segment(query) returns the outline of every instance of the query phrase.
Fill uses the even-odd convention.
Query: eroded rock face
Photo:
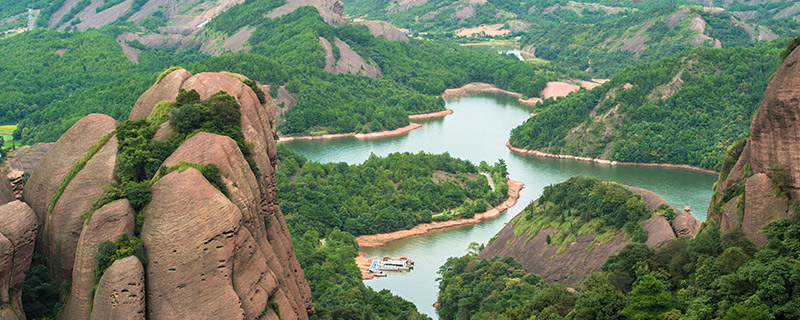
[[[0,204],[4,204],[16,200],[16,198],[13,191],[12,192],[12,187],[9,180],[1,178],[0,176]]]
[[[139,259],[134,256],[131,256],[115,261],[106,271],[100,279],[94,298],[93,306],[90,319],[95,320],[109,319],[130,320],[134,320],[145,319],[145,308],[146,310],[145,298],[144,269]]]
[[[160,81],[152,86],[141,95],[137,100],[128,118],[132,120],[148,117],[155,106],[162,101],[174,101],[184,81],[193,75],[185,69],[179,69],[171,72]]]
[[[751,124],[750,136],[730,172],[722,174],[715,186],[714,195],[709,207],[708,219],[720,225],[722,231],[741,226],[747,237],[759,247],[766,245],[766,239],[760,233],[761,228],[771,220],[788,217],[794,211],[787,205],[790,201],[800,199],[800,153],[796,151],[800,146],[800,62],[800,50],[796,50],[789,55],[773,77],[768,86],[762,103]],[[741,209],[740,200],[744,200],[744,205]],[[723,202],[724,198],[731,199]]]
[[[62,319],[86,319],[90,317],[91,309],[91,303],[94,298],[92,294],[92,288],[95,282],[94,272],[96,265],[94,258],[97,254],[100,242],[117,240],[124,232],[133,237],[135,224],[135,212],[129,203],[127,199],[119,199],[104,206],[93,213],[88,223],[81,232],[75,256],[70,297],[62,314]]]
[[[48,213],[40,237],[49,268],[53,271],[56,278],[69,281],[72,275],[75,254],[82,229],[85,222],[84,214],[91,206],[93,202],[104,194],[102,187],[112,181],[117,152],[117,139],[113,136],[86,164],[84,168],[71,180],[56,204],[52,212]]]
[[[37,219],[32,209],[25,203],[18,201],[13,201],[0,206],[0,308],[10,310],[0,314],[0,319],[12,319],[16,318],[25,319],[21,298],[22,294],[22,286],[25,278],[25,274],[29,269],[35,246],[35,241],[37,230]]]
[[[57,279],[67,279],[71,277],[73,258],[84,219],[80,217],[103,192],[101,187],[111,181],[116,157],[116,141],[113,137],[95,154],[69,183],[55,205],[53,211],[49,211],[50,202],[68,172],[73,169],[76,162],[87,154],[87,150],[104,136],[114,130],[119,123],[108,115],[90,114],[75,123],[48,151],[37,165],[27,184],[23,193],[23,199],[35,211],[41,230],[38,243],[47,259],[49,267]]]
[[[589,274],[600,269],[607,259],[630,243],[630,239],[625,240],[625,233],[621,230],[617,232],[611,240],[604,244],[595,242],[596,234],[586,234],[578,236],[576,240],[568,245],[565,251],[558,253],[561,246],[555,245],[547,246],[547,236],[553,236],[559,231],[554,229],[545,229],[538,232],[534,237],[529,240],[529,235],[525,234],[517,238],[514,237],[515,225],[509,222],[496,236],[496,237],[478,256],[486,260],[495,257],[510,256],[523,265],[529,272],[540,275],[546,282],[570,285],[577,285]],[[660,216],[654,216],[649,219],[641,222],[642,227],[648,234],[647,245],[652,248],[658,248],[676,237],[672,227],[666,219]],[[645,189],[628,187],[632,192],[642,195],[650,210],[668,202],[658,195]],[[517,215],[514,219],[522,218],[524,211]]]
[[[27,182],[23,194],[23,199],[35,212],[39,221],[39,226],[43,224],[51,198],[68,171],[72,169],[76,161],[84,156],[89,147],[95,143],[103,136],[114,129],[118,125],[117,121],[107,115],[97,114],[90,114],[78,121],[63,135],[59,139],[40,160],[31,176]]]
[[[242,131],[245,141],[251,144],[256,170],[252,170],[235,141],[228,137],[201,132],[184,142],[163,164],[168,167],[183,161],[198,164],[214,163],[219,169],[228,196],[214,187],[194,168],[169,173],[151,186],[152,200],[143,210],[144,224],[139,235],[145,247],[145,265],[131,257],[118,261],[101,277],[96,296],[90,297],[94,278],[94,257],[101,241],[116,239],[123,232],[133,234],[136,214],[125,199],[110,203],[95,212],[86,226],[81,215],[104,191],[100,188],[113,178],[118,140],[114,136],[91,158],[66,187],[54,206],[53,212],[48,212],[49,201],[66,174],[91,145],[118,124],[107,116],[91,115],[77,123],[52,147],[39,164],[24,195],[41,210],[32,219],[46,221],[40,243],[49,263],[60,278],[72,281],[72,296],[62,316],[68,319],[150,318],[155,319],[217,318],[225,319],[277,317],[273,309],[278,308],[283,319],[307,319],[314,311],[310,290],[292,249],[291,238],[277,202],[274,172],[277,156],[273,127],[275,107],[268,95],[263,105],[251,88],[241,82],[247,77],[229,73],[206,73],[192,75],[182,70],[175,70],[150,89],[137,103],[130,118],[146,117],[159,101],[174,101],[180,89],[197,90],[203,100],[222,90],[234,97],[240,105]],[[2,268],[14,242],[0,236],[0,279],[6,278]]]
[[[233,267],[234,237],[240,226],[241,214],[237,207],[207,181],[199,171],[190,168],[181,173],[176,171],[167,175],[152,186],[152,200],[143,213],[145,218],[141,233],[147,256],[146,285],[149,319],[175,319],[198,318],[243,319],[245,315],[233,286]]]

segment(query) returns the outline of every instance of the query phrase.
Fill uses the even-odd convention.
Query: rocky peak
[[[744,145],[734,145],[729,149],[723,162],[723,168],[715,188],[709,209],[708,218],[718,224],[723,232],[736,227],[742,227],[747,237],[760,247],[766,244],[766,239],[761,233],[762,226],[771,220],[787,217],[794,211],[789,204],[794,200],[800,199],[800,155],[797,151],[800,147],[800,63],[800,50],[794,50],[778,69],[767,87],[762,104],[753,119],[749,138]]]

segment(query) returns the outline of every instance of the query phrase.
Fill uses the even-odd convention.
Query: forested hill
[[[498,38],[510,40],[520,36],[519,44],[526,55],[558,63],[571,68],[590,71],[595,77],[610,77],[628,66],[672,56],[690,48],[709,47],[753,46],[772,39],[794,37],[800,30],[800,23],[792,19],[800,8],[789,1],[751,4],[736,1],[717,4],[724,7],[703,7],[692,1],[649,1],[559,0],[541,1],[495,0],[479,1],[457,0],[423,1],[381,1],[347,0],[344,11],[354,17],[389,21],[400,27],[409,28],[413,34],[428,38],[455,38],[460,42],[471,42],[477,39]],[[476,28],[489,25],[484,34]]]
[[[207,23],[200,39],[231,39],[242,30],[248,30],[244,42],[249,52],[229,52],[223,40],[196,43],[170,42],[171,36],[163,28],[126,40],[144,25],[135,21],[119,22],[94,30],[67,33],[41,29],[14,34],[10,33],[0,38],[0,67],[0,83],[8,84],[0,95],[0,124],[20,124],[14,137],[23,143],[52,142],[80,117],[91,112],[104,112],[121,120],[158,73],[172,66],[180,65],[195,73],[206,71],[229,71],[247,74],[255,80],[270,87],[268,92],[277,102],[279,109],[278,131],[285,135],[298,135],[389,130],[408,125],[408,115],[444,110],[444,102],[436,96],[448,88],[459,87],[470,82],[486,82],[533,97],[538,96],[547,83],[560,77],[585,78],[589,76],[554,66],[544,66],[521,62],[512,57],[452,44],[423,41],[401,42],[373,36],[366,26],[330,23],[325,19],[332,12],[312,7],[300,7],[274,18],[254,19],[259,15],[236,17],[237,12],[271,14],[283,2],[275,0],[248,0],[221,13]],[[216,56],[206,53],[208,42],[219,45],[213,52]],[[166,47],[150,48],[156,42]],[[0,7],[9,8],[4,2]]]
[[[628,162],[684,164],[718,170],[727,146],[746,136],[753,115],[760,104],[768,82],[780,63],[779,54],[783,43],[775,43],[754,48],[692,49],[678,56],[632,67],[612,78],[610,82],[591,91],[583,90],[559,100],[548,100],[537,106],[537,115],[511,131],[510,144],[516,147],[556,154],[564,154]]]

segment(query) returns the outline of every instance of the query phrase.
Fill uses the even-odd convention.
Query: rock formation
[[[37,229],[37,217],[27,204],[19,201],[13,201],[0,206],[0,319],[25,319],[22,309],[22,287],[26,273],[30,266],[33,253]]]
[[[718,224],[723,232],[733,228],[741,226],[748,238],[760,247],[766,244],[766,239],[761,233],[762,226],[773,219],[788,217],[793,211],[789,203],[800,198],[800,155],[797,151],[800,140],[800,79],[800,51],[794,50],[785,60],[771,80],[766,90],[762,104],[753,119],[749,138],[743,147],[731,146],[723,163],[735,163],[731,168],[724,167],[716,184],[709,209],[708,218]]]
[[[37,246],[47,258],[49,268],[57,279],[70,279],[75,251],[84,220],[81,216],[103,192],[101,187],[111,181],[116,157],[116,141],[113,137],[104,145],[68,183],[63,180],[68,172],[73,169],[78,160],[87,156],[87,151],[104,136],[116,128],[118,122],[107,115],[90,114],[77,122],[53,145],[39,162],[25,187],[23,198],[36,214],[41,231],[38,236]],[[60,187],[63,191],[50,212],[51,200]]]
[[[110,319],[129,320],[134,320],[145,319],[145,311],[146,307],[145,302],[144,269],[139,259],[134,256],[130,256],[116,261],[108,268],[99,281],[95,295],[90,319],[95,320]]]
[[[100,243],[115,240],[124,233],[134,235],[135,217],[135,212],[126,199],[120,199],[106,205],[94,212],[80,234],[72,276],[71,292],[63,313],[63,319],[88,319],[91,313],[92,291],[95,280],[95,270],[96,264],[94,259],[97,254]]]
[[[608,257],[614,254],[629,244],[631,240],[625,238],[625,233],[621,230],[617,232],[611,240],[604,244],[594,242],[597,236],[591,233],[578,236],[575,241],[567,245],[566,250],[560,253],[560,245],[549,246],[546,239],[560,231],[553,229],[543,229],[531,238],[526,234],[519,237],[514,237],[515,227],[513,223],[508,223],[496,236],[494,240],[481,252],[480,257],[486,259],[490,259],[497,256],[510,256],[519,262],[530,272],[539,275],[549,283],[557,283],[571,285],[579,284],[584,278],[594,271],[598,271]],[[642,228],[648,233],[647,245],[653,248],[658,248],[676,237],[673,227],[664,217],[654,216],[641,222]],[[650,191],[641,188],[629,187],[631,191],[642,196],[649,210],[653,210],[662,204],[666,204],[672,208],[662,197]],[[525,211],[523,211],[513,219],[521,218]]]
[[[160,101],[174,101],[181,89],[196,90],[202,101],[222,90],[234,97],[240,106],[240,124],[244,140],[251,148],[254,165],[258,170],[253,170],[235,141],[227,136],[198,132],[182,143],[163,163],[163,167],[182,167],[170,172],[164,171],[150,188],[151,200],[139,213],[143,221],[139,235],[136,229],[137,214],[125,198],[105,204],[86,219],[84,213],[104,192],[102,187],[114,179],[118,142],[115,135],[108,135],[118,123],[105,115],[90,115],[79,121],[58,140],[39,163],[24,192],[24,198],[32,207],[31,215],[34,228],[38,220],[44,222],[37,246],[45,254],[49,267],[60,278],[72,283],[71,295],[61,316],[66,319],[178,319],[191,318],[252,319],[261,318],[306,319],[314,312],[310,289],[293,251],[290,236],[277,202],[274,172],[277,156],[274,130],[275,106],[269,95],[262,104],[251,87],[243,83],[245,76],[225,72],[193,74],[180,68],[167,74],[142,95],[131,112],[131,119],[147,118]],[[101,242],[116,239],[123,233],[140,237],[145,254],[116,261],[96,280],[94,258]],[[218,168],[224,187],[218,189],[193,167],[214,164]],[[167,140],[172,133],[168,122],[159,126],[159,140]],[[84,167],[75,166],[82,158],[86,161]],[[92,286],[98,282],[96,293],[92,297]]]

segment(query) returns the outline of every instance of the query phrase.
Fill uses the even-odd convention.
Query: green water
[[[531,108],[517,103],[516,99],[502,95],[482,95],[448,103],[447,107],[454,110],[453,114],[443,118],[424,121],[424,126],[405,135],[371,140],[345,139],[288,142],[288,146],[312,160],[326,162],[360,163],[373,154],[383,156],[393,152],[419,152],[439,153],[448,152],[453,156],[477,163],[483,160],[492,163],[500,159],[505,159],[511,178],[525,183],[517,205],[498,218],[475,225],[438,231],[428,235],[396,241],[382,248],[361,250],[372,256],[395,255],[406,255],[416,262],[416,269],[407,273],[390,273],[388,277],[365,281],[367,285],[376,290],[387,289],[416,304],[420,311],[437,318],[433,306],[438,293],[437,272],[439,267],[450,257],[463,255],[471,242],[485,243],[529,203],[538,197],[545,186],[561,182],[575,175],[593,176],[600,179],[648,189],[659,194],[676,207],[691,206],[697,219],[704,222],[715,176],[686,170],[664,168],[609,166],[570,160],[542,158],[512,153],[505,146],[511,129],[517,126],[530,116]]]

